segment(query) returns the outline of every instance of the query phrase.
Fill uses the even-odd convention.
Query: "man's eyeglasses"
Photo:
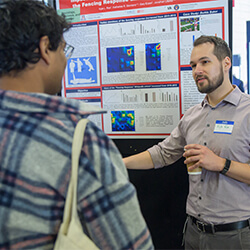
[[[68,60],[71,56],[74,50],[74,47],[66,43],[65,46],[64,51],[66,59]]]

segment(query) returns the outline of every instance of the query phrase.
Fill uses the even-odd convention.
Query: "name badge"
[[[214,132],[214,133],[227,134],[231,134],[233,129],[234,123],[234,121],[233,121],[217,120],[215,125]]]

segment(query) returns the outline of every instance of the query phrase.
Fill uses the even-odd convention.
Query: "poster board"
[[[193,80],[189,60],[194,39],[203,34],[208,35],[216,35],[229,42],[229,0],[171,0],[153,1],[147,0],[143,1],[137,0],[56,0],[56,8],[59,14],[63,13],[72,24],[72,28],[64,34],[65,41],[75,47],[74,53],[68,61],[62,85],[62,96],[81,100],[101,107],[106,110],[107,114],[90,117],[105,133],[114,139],[161,139],[169,135],[188,108],[198,103],[203,99],[204,95],[199,93]]]

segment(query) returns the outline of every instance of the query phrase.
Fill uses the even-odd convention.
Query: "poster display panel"
[[[72,24],[72,28],[64,35],[65,41],[75,47],[72,57],[68,60],[62,84],[62,96],[81,100],[101,107],[106,110],[106,114],[89,117],[106,133],[113,138],[121,139],[138,138],[163,138],[169,135],[187,109],[201,101],[205,96],[199,93],[192,77],[192,71],[189,64],[190,56],[194,40],[201,35],[217,35],[228,42],[229,37],[228,16],[228,0],[164,0],[160,1],[118,0],[102,0],[98,1],[82,0],[56,0],[56,7],[59,14],[64,14]]]

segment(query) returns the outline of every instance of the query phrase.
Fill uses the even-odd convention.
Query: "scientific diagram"
[[[146,59],[146,69],[147,71],[154,70],[161,70],[161,44],[159,43],[155,43],[151,44],[147,44],[145,45]]]
[[[130,71],[134,71],[135,64],[134,59],[134,47],[132,46],[122,46],[124,47],[108,48],[107,49],[107,68],[108,72],[119,72]]]
[[[73,85],[79,85],[84,84],[82,85],[89,84],[93,84],[97,83],[97,78],[96,61],[96,57],[83,57],[81,58],[71,58],[68,62],[67,66],[68,72],[68,85],[72,86]]]
[[[111,116],[112,130],[113,132],[118,131],[135,131],[135,116],[134,111],[128,110],[130,111],[111,111]]]

